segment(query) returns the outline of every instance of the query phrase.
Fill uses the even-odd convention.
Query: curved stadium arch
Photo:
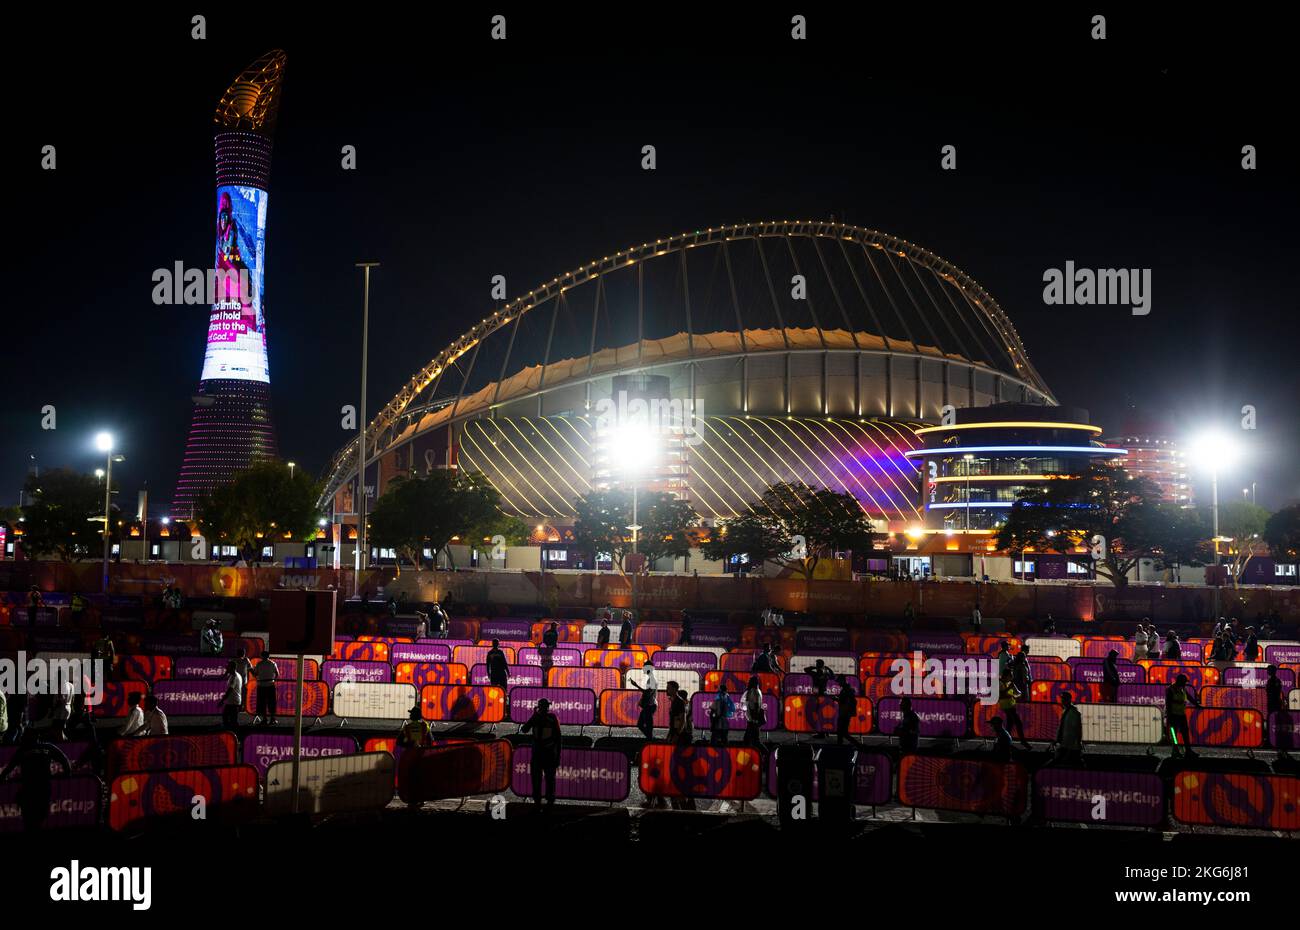
[[[574,515],[573,500],[603,480],[594,411],[619,392],[695,404],[695,438],[657,479],[710,519],[742,513],[773,481],[794,480],[852,493],[874,519],[894,522],[918,518],[917,472],[903,454],[922,445],[912,430],[939,418],[941,408],[1011,402],[1054,405],[1056,400],[1029,360],[1013,324],[993,297],[967,274],[931,252],[886,233],[833,222],[757,222],[698,230],[622,250],[569,271],[500,306],[436,355],[367,425],[367,484],[377,496],[394,477],[449,465],[482,472],[500,492],[506,508],[525,518],[563,523]],[[338,514],[354,511],[357,440],[337,452],[327,472],[322,505]]]

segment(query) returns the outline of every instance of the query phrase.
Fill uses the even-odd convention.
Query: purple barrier
[[[967,709],[964,701],[950,699],[912,698],[913,709],[920,719],[920,737],[947,737],[960,738],[965,736],[968,728]],[[881,699],[876,706],[877,731],[891,736],[902,721],[901,698],[890,697]]]
[[[1288,710],[1282,710],[1268,715],[1268,739],[1271,746],[1280,751],[1293,751],[1300,747],[1300,713]]]
[[[93,828],[99,825],[103,783],[91,774],[52,779],[49,814],[41,826],[42,829],[78,828]],[[22,832],[24,828],[18,796],[22,786],[15,779],[0,784],[0,834]]]
[[[1049,821],[1146,827],[1155,827],[1163,821],[1165,812],[1163,783],[1159,775],[1152,773],[1112,772],[1044,767],[1033,776],[1034,794],[1042,816]],[[1099,797],[1105,800],[1104,806],[1097,801]]]
[[[227,673],[228,659],[213,657],[181,657],[174,660],[173,668],[173,679],[180,680],[211,679],[223,679]]]
[[[824,654],[828,652],[847,652],[852,651],[851,638],[847,629],[797,629],[796,634],[796,652],[816,654]]]
[[[1102,683],[1104,679],[1104,660],[1082,659],[1071,658],[1066,660],[1073,670],[1073,681],[1080,683]],[[1146,684],[1146,671],[1144,667],[1121,660],[1117,665],[1121,685],[1130,684]]]
[[[1161,684],[1121,684],[1117,692],[1117,704],[1142,704],[1164,707],[1166,686]]]
[[[90,742],[80,741],[74,742],[62,742],[55,745],[66,755],[73,770],[80,766],[90,746]],[[0,748],[0,772],[6,767],[19,750],[18,746],[5,746]],[[56,777],[70,773],[65,773],[60,764],[52,763],[50,767],[52,775]],[[17,766],[9,778],[16,780],[21,773],[21,766]]]
[[[1225,708],[1245,708],[1257,710],[1262,714],[1267,713],[1267,699],[1265,690],[1218,686],[1208,686],[1200,689],[1197,695],[1203,706]]]
[[[928,656],[933,653],[940,653],[965,652],[965,642],[960,633],[936,631],[918,631],[908,634],[908,651],[920,650]]]
[[[796,694],[805,695],[817,693],[811,676],[801,672],[792,672],[782,678],[782,695],[789,695]],[[858,695],[863,695],[862,682],[857,675],[845,676],[851,690]],[[827,685],[827,693],[833,694],[838,693],[838,685],[836,679],[829,679]]]
[[[696,692],[691,698],[691,710],[693,726],[697,729],[709,730],[711,721],[707,711],[716,695],[712,693]],[[763,694],[765,721],[759,729],[764,732],[778,729],[780,722],[780,705],[778,699],[771,695]],[[734,709],[732,714],[728,719],[729,729],[742,731],[749,725],[744,705],[743,694],[733,694]]]
[[[507,683],[509,688],[520,687],[542,687],[546,684],[543,678],[543,671],[540,667],[515,665],[508,665]],[[487,686],[491,684],[485,664],[479,663],[474,665],[470,671],[470,684],[474,686]]]
[[[697,672],[702,680],[707,672],[718,668],[718,658],[713,652],[665,650],[658,652],[652,657],[656,670],[676,670]]]
[[[479,621],[479,640],[486,640],[497,639],[502,640],[514,640],[526,642],[530,641],[532,623],[528,620],[495,619]]]
[[[555,714],[561,724],[583,726],[593,724],[596,720],[596,696],[591,690],[575,688],[553,688],[523,686],[511,688],[509,692],[510,720],[522,724],[532,716],[538,701],[544,698],[551,702],[550,711]]]
[[[550,651],[547,664],[550,667],[581,667],[583,664],[584,650],[573,648],[558,647]],[[541,666],[544,652],[543,647],[524,647],[519,650],[517,660],[518,665]]]
[[[155,687],[154,693],[167,716],[213,716],[220,715],[222,711],[222,703],[226,690],[225,680],[172,680],[159,682]],[[243,701],[239,702],[242,710]]]
[[[1300,664],[1300,645],[1291,645],[1279,644],[1266,647],[1264,661],[1269,664],[1279,665],[1288,664]]]
[[[293,757],[294,736],[288,733],[254,733],[245,738],[243,746],[243,761],[255,767],[263,778],[272,763]],[[302,759],[355,754],[358,750],[356,739],[352,736],[332,734],[326,735],[308,735],[302,737]]]
[[[736,627],[728,625],[708,624],[694,624],[692,630],[691,645],[730,648],[737,646],[740,640],[740,632]]]
[[[1263,688],[1267,685],[1268,676],[1266,668],[1244,667],[1226,667],[1222,673],[1222,680],[1224,687],[1255,688]],[[1277,676],[1281,682],[1284,693],[1296,687],[1296,673],[1289,668],[1278,668]]]
[[[413,644],[394,644],[390,652],[390,661],[394,666],[403,662],[438,662],[443,663],[450,662],[451,656],[451,645],[444,643],[434,643],[418,642]]]
[[[339,682],[346,681],[387,683],[393,681],[393,667],[389,662],[340,660],[325,660],[321,670],[322,679],[331,689]]]
[[[858,750],[855,766],[856,774],[854,789],[854,804],[877,805],[888,803],[892,796],[893,771],[891,758],[883,753]],[[779,747],[769,754],[768,767],[768,794],[775,798],[778,793],[777,770],[777,758],[780,752]],[[814,777],[811,788],[811,800],[817,801],[819,797],[818,781],[814,762]]]
[[[564,747],[561,752],[555,780],[555,795],[557,799],[600,802],[620,802],[626,800],[630,791],[630,768],[627,756],[617,751]],[[532,796],[531,763],[532,745],[521,745],[514,749],[511,765],[511,791],[518,796],[527,798]]]

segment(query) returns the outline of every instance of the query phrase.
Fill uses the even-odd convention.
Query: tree
[[[1284,561],[1294,561],[1300,558],[1300,504],[1293,504],[1272,514],[1266,522],[1261,536],[1268,545],[1274,557]]]
[[[196,521],[201,532],[210,541],[226,540],[241,547],[260,547],[263,540],[292,539],[307,539],[317,532],[320,514],[316,505],[321,485],[303,469],[289,469],[285,462],[262,460],[234,473],[230,482],[214,489],[196,502]]]
[[[1010,551],[1031,549],[1066,553],[1080,546],[1090,546],[1094,535],[1105,537],[1105,556],[1095,563],[1097,573],[1119,588],[1128,584],[1128,574],[1142,558],[1159,557],[1172,536],[1169,512],[1161,507],[1161,490],[1148,478],[1128,475],[1121,467],[1103,462],[1093,462],[1080,475],[1055,478],[1025,490],[1016,501],[998,534],[998,547]]]
[[[1243,499],[1227,501],[1219,507],[1219,538],[1214,545],[1227,555],[1227,562],[1232,573],[1234,588],[1238,584],[1242,573],[1253,556],[1266,554],[1268,544],[1262,539],[1269,516],[1268,510]]]
[[[577,544],[596,553],[609,552],[619,571],[625,571],[625,558],[633,549],[633,496],[630,491],[615,489],[592,491],[579,498],[575,504],[577,515],[572,531]],[[637,533],[636,549],[652,566],[658,559],[688,555],[691,546],[690,531],[698,524],[698,516],[688,503],[666,492],[644,492],[638,494],[636,519],[641,528]]]
[[[816,490],[802,483],[784,482],[771,485],[749,512],[723,524],[702,547],[703,554],[710,559],[723,559],[745,553],[753,563],[773,561],[798,571],[810,580],[819,561],[839,551],[870,551],[879,537],[857,499],[851,495],[824,488]]]
[[[55,469],[27,479],[26,488],[29,504],[23,508],[23,528],[22,545],[29,556],[35,558],[54,554],[64,562],[98,553],[102,546],[102,527],[104,512],[104,487],[102,479],[67,469]],[[120,531],[120,516],[115,507],[110,515],[110,539],[117,538]]]
[[[527,528],[520,522],[501,513],[499,495],[481,474],[435,469],[426,476],[394,478],[369,515],[369,538],[377,547],[393,549],[400,559],[404,558],[419,569],[423,550],[428,548],[435,553],[445,550],[454,568],[454,559],[447,546],[457,537],[471,542],[500,533],[508,539],[526,537]]]
[[[1163,564],[1174,566],[1176,579],[1182,564],[1203,564],[1212,557],[1209,542],[1212,531],[1200,511],[1167,503],[1157,506],[1165,522],[1161,547]]]

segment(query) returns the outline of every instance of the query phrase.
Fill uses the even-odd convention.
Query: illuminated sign
[[[265,238],[268,194],[256,188],[223,184],[217,188],[215,269],[217,273],[218,292],[211,311],[202,380],[229,379],[269,382],[263,299],[263,285],[265,265]],[[247,281],[246,293],[241,293],[240,280]]]

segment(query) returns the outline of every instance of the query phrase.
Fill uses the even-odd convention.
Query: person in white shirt
[[[128,698],[129,712],[125,722],[119,731],[120,735],[127,737],[145,735],[145,723],[144,714],[141,708],[141,694],[133,691]]]
[[[254,674],[257,683],[256,694],[256,716],[260,718],[263,725],[273,726],[277,724],[276,713],[277,696],[276,683],[279,677],[278,666],[270,657],[263,657],[255,669]]]
[[[232,729],[238,729],[238,717],[244,694],[244,681],[238,670],[236,662],[232,660],[227,667],[226,688],[223,698],[222,716],[223,726]]]
[[[758,746],[760,741],[760,733],[764,720],[765,712],[763,698],[758,677],[754,675],[749,678],[747,689],[744,694],[744,701],[746,712],[747,724],[743,742],[747,745]]]
[[[1147,658],[1147,633],[1143,625],[1139,623],[1134,636],[1134,656],[1136,662]]]
[[[144,725],[148,736],[165,736],[169,734],[167,717],[160,707],[155,696],[151,694],[145,698],[145,704]]]
[[[71,716],[72,704],[75,691],[71,673],[67,672],[58,684],[58,690],[53,696],[52,701],[51,716],[57,739],[62,741],[67,739],[67,726]]]

